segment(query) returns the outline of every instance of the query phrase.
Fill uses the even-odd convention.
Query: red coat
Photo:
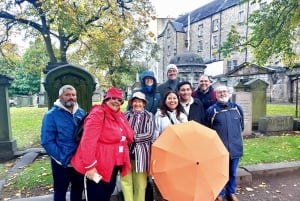
[[[89,170],[95,167],[100,175],[102,175],[104,181],[109,182],[111,177],[114,166],[122,164],[122,168],[121,172],[122,176],[126,175],[131,169],[128,145],[133,142],[133,138],[134,132],[130,126],[125,116],[121,111],[115,112],[110,109],[105,103],[99,106],[94,106],[86,119],[85,118],[83,136],[76,152],[71,161],[72,166],[80,173],[85,174]],[[126,141],[121,141],[123,135],[126,137]],[[123,147],[123,151],[120,151],[120,147]]]

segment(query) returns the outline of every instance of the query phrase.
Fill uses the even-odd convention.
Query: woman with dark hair
[[[154,135],[153,142],[158,138],[166,127],[170,125],[185,122],[189,121],[188,120],[186,114],[182,111],[184,111],[182,106],[179,101],[179,96],[176,91],[171,90],[166,93],[160,106],[155,116],[155,130]]]

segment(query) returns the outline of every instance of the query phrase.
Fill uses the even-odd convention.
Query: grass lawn
[[[300,160],[300,135],[289,134],[285,134],[280,136],[275,136],[251,138],[244,140],[244,155],[240,163],[240,165],[289,161]],[[13,108],[11,108],[11,115],[12,135],[13,139],[16,139],[18,149],[24,149],[30,147],[40,147],[40,131],[42,118],[47,110],[47,108],[28,107],[24,108]],[[11,191],[19,190],[26,194],[27,190],[29,193],[36,188],[52,189],[52,181],[50,165],[48,157],[44,156],[39,159],[21,172],[18,176],[11,179],[4,189]],[[281,105],[269,104],[267,107],[267,115],[275,115],[280,114],[295,115],[295,105]],[[8,170],[9,166],[7,164],[0,164],[0,178],[4,178],[4,172]],[[126,107],[125,103],[122,108],[123,112]],[[32,175],[36,175],[33,178]]]

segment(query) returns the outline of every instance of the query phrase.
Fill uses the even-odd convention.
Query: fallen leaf
[[[249,187],[244,188],[249,192],[254,191],[254,189]]]

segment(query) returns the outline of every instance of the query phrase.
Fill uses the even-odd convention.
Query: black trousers
[[[116,184],[117,175],[120,168],[119,166],[116,166],[113,171],[110,182],[109,183],[102,181],[101,180],[98,184],[91,180],[87,179],[87,196],[89,201],[110,201],[111,196],[115,188]]]
[[[54,160],[51,157],[51,165],[53,178],[54,194],[54,201],[66,201],[66,194],[68,190],[70,183],[71,185],[70,196],[70,200],[73,201],[82,201],[82,193],[84,188],[83,184],[84,178],[84,176],[76,171],[73,167],[69,167],[65,168],[59,164]]]
[[[154,199],[154,194],[153,185],[153,181],[151,177],[148,177],[147,182],[145,197],[145,201],[153,201]]]

